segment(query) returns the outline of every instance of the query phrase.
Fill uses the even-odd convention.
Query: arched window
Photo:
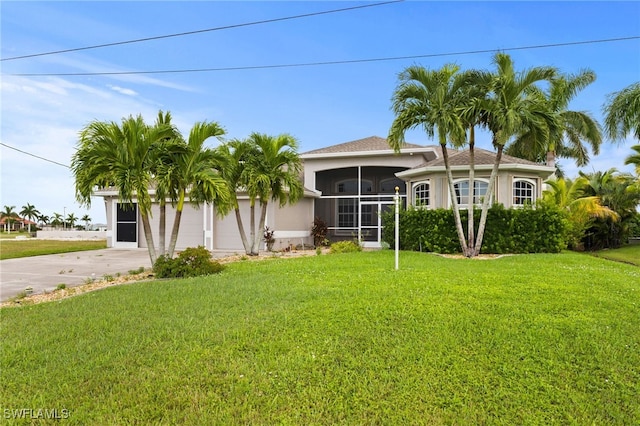
[[[420,182],[413,185],[413,202],[414,206],[430,206],[430,186],[429,182]]]
[[[470,196],[469,191],[469,180],[461,180],[454,183],[454,187],[459,207],[463,208],[467,208],[469,204],[469,200]],[[483,201],[484,197],[488,191],[488,181],[477,179],[474,181],[473,204],[480,205]]]
[[[513,205],[515,206],[532,205],[535,200],[535,184],[533,181],[524,179],[514,179],[513,186]]]

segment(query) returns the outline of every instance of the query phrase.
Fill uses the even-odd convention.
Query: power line
[[[119,75],[163,74],[190,73],[265,69],[303,67],[316,66],[389,61],[426,58],[467,55],[485,53],[491,53],[501,51],[512,51],[537,49],[558,47],[591,44],[624,41],[640,39],[640,36],[629,36],[627,37],[570,42],[536,45],[478,50],[405,56],[361,59],[302,63],[228,67],[188,69],[140,71],[100,72],[58,73],[21,73],[7,74],[13,76],[33,77],[36,76],[86,76]]]
[[[7,61],[37,57],[86,50],[129,44],[176,37],[223,30],[243,27],[289,20],[321,15],[348,11],[402,2],[405,0],[391,0],[377,3],[324,11],[271,19],[211,28],[191,31],[172,34],[142,38],[125,41],[108,43],[83,47],[60,50],[19,56],[0,59],[0,61]]]
[[[4,146],[8,148],[19,152],[39,159],[58,165],[66,168],[70,168],[69,166],[49,159],[30,153],[11,146],[4,143],[0,142],[0,145]]]

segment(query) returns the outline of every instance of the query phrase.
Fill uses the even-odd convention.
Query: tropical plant
[[[154,145],[160,143],[173,135],[173,129],[168,125],[150,126],[145,123],[141,115],[123,118],[121,123],[94,121],[90,123],[81,130],[76,153],[72,156],[71,168],[75,178],[76,198],[83,205],[90,206],[92,196],[96,188],[116,187],[121,201],[126,206],[133,207],[133,203],[137,203],[143,226],[144,233],[152,265],[157,257],[150,224],[150,218],[152,201],[149,190],[153,180],[151,169]]]
[[[608,207],[603,205],[599,196],[585,194],[585,187],[589,184],[584,175],[574,180],[562,178],[548,180],[546,183],[548,187],[543,193],[543,197],[541,203],[556,206],[566,213],[569,223],[568,242],[569,248],[576,250],[582,250],[584,247],[584,241],[587,231],[597,218],[610,219],[616,222],[619,218],[617,213]]]
[[[318,247],[328,244],[327,239],[327,235],[329,230],[326,221],[316,216],[313,223],[311,231],[311,236],[313,237],[315,246]]]
[[[637,213],[637,208],[640,203],[640,188],[632,175],[627,173],[620,173],[615,169],[611,169],[604,172],[580,173],[580,177],[584,180],[583,193],[587,196],[594,196],[599,198],[602,204],[616,213],[617,221],[609,217],[599,218],[591,225],[589,238],[585,242],[588,249],[617,248],[627,241]]]
[[[482,126],[489,130],[492,136],[492,146],[497,150],[482,208],[478,231],[472,255],[478,255],[481,250],[487,215],[493,194],[499,166],[504,148],[518,136],[524,134],[529,134],[536,140],[548,139],[550,135],[558,133],[560,128],[558,124],[556,115],[549,111],[546,101],[537,89],[536,84],[542,82],[551,80],[557,73],[556,69],[551,67],[536,67],[517,72],[514,68],[514,63],[509,55],[502,53],[496,53],[493,59],[496,70],[490,78],[488,94],[485,98],[480,100],[474,107],[480,116]]]
[[[187,142],[183,141],[160,162],[165,166],[158,175],[158,187],[163,189],[162,194],[168,194],[176,210],[167,255],[172,258],[175,250],[184,205],[187,198],[189,203],[197,207],[206,202],[213,202],[216,206],[216,213],[222,217],[229,212],[230,198],[227,184],[219,172],[224,160],[217,150],[205,147],[205,142],[211,138],[221,139],[225,132],[217,122],[205,122],[195,123],[191,130]]]
[[[234,140],[224,144],[218,150],[224,159],[224,165],[220,171],[228,186],[230,206],[234,211],[243,245],[247,255],[258,255],[265,225],[267,207],[270,200],[278,202],[280,206],[296,202],[303,196],[303,188],[300,176],[303,167],[297,151],[298,143],[294,137],[284,134],[273,136],[253,132],[246,140]],[[249,236],[246,235],[239,208],[238,197],[239,192],[245,192],[249,198],[250,214]],[[258,222],[256,225],[256,205],[260,210]]]
[[[50,222],[50,217],[46,215],[42,214],[41,213],[38,217],[38,221],[40,222],[42,226],[45,226],[49,224]]]
[[[89,229],[89,225],[91,221],[91,217],[87,214],[84,214],[81,219],[79,219],[85,223],[85,231],[88,231]]]
[[[5,205],[3,211],[0,211],[0,218],[5,220],[5,229],[9,234],[11,231],[11,225],[13,221],[18,219],[19,217],[17,213],[14,209],[15,209],[15,206],[9,206]]]
[[[472,127],[470,122],[464,120],[463,111],[468,109],[472,101],[465,91],[467,80],[458,73],[460,67],[453,65],[446,65],[438,70],[429,70],[419,66],[409,66],[399,76],[399,82],[392,99],[392,108],[396,116],[391,126],[387,140],[390,146],[398,153],[404,145],[406,131],[421,127],[430,138],[436,137],[440,145],[447,175],[455,219],[455,226],[463,253],[467,256],[471,255],[470,246],[465,237],[460,216],[447,149],[448,141],[456,147],[464,146],[466,139],[466,129]]]
[[[636,140],[640,140],[640,82],[636,82],[618,92],[610,94],[604,108],[605,117],[604,124],[607,135],[612,139],[622,139],[630,133],[632,133]]]
[[[592,70],[584,70],[574,75],[558,75],[550,80],[549,90],[545,92],[534,87],[546,104],[550,112],[556,116],[558,127],[549,132],[548,138],[538,139],[535,132],[527,131],[519,136],[506,150],[507,154],[538,162],[545,162],[550,166],[555,166],[555,157],[572,158],[578,166],[585,166],[589,161],[589,151],[586,145],[588,145],[594,154],[598,154],[602,140],[602,136],[599,123],[588,112],[569,110],[569,104],[579,92],[595,81],[596,75]]]
[[[39,216],[40,212],[36,209],[34,205],[28,203],[24,206],[23,206],[21,212],[20,210],[20,215],[24,218],[25,218],[31,221],[35,221]],[[31,233],[31,223],[28,223],[28,232]]]
[[[51,221],[51,225],[57,228],[58,227],[62,224],[63,224],[63,219],[64,219],[62,214],[54,212],[53,214],[53,218]]]
[[[631,164],[635,165],[635,171],[638,178],[640,178],[640,144],[639,144],[631,147],[631,149],[636,152],[635,153],[628,156],[625,160],[625,164]]]
[[[69,228],[73,229],[75,226],[75,224],[78,220],[74,213],[69,213],[67,216],[65,223],[69,224]]]

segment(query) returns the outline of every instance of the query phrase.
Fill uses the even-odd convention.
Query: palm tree
[[[176,207],[176,211],[167,256],[172,257],[176,246],[183,209],[187,196],[191,205],[198,206],[206,202],[215,202],[217,214],[223,215],[228,212],[230,196],[227,184],[218,171],[221,167],[223,160],[218,152],[204,146],[205,142],[212,137],[220,139],[225,132],[223,128],[216,122],[198,122],[192,127],[188,139],[181,148],[168,152],[169,157],[160,162],[166,166],[161,168],[164,172],[158,176],[158,185],[161,194],[176,194],[170,198]]]
[[[83,205],[90,206],[91,196],[96,188],[117,187],[120,199],[126,205],[133,206],[134,198],[138,205],[152,265],[157,257],[150,225],[150,218],[152,201],[149,191],[153,178],[151,171],[151,162],[154,145],[172,135],[173,129],[168,126],[150,126],[145,123],[141,115],[123,118],[121,123],[93,121],[82,129],[76,152],[72,157],[71,168],[75,178],[76,198]]]
[[[625,160],[625,165],[631,164],[635,165],[635,170],[636,174],[640,179],[640,143],[639,145],[635,145],[630,148],[636,152],[637,153],[629,155]]]
[[[51,225],[55,226],[56,227],[61,226],[59,225],[63,223],[63,215],[59,213],[55,213],[54,211],[53,216],[54,216],[52,222],[51,220]]]
[[[15,206],[9,206],[5,205],[3,211],[0,211],[0,218],[5,219],[5,229],[9,234],[11,230],[11,225],[12,221],[17,219],[19,215],[15,211]]]
[[[38,217],[39,222],[43,225],[41,226],[47,226],[50,222],[50,217],[46,215],[42,214]]]
[[[609,95],[608,100],[604,107],[605,117],[605,129],[607,134],[611,139],[616,140],[623,139],[627,134],[632,133],[635,138],[640,141],[640,82],[636,82],[622,90]]]
[[[640,200],[640,189],[632,175],[625,173],[620,173],[615,169],[610,169],[604,172],[580,173],[580,177],[584,180],[583,191],[585,195],[598,197],[602,204],[616,213],[616,221],[609,218],[602,218],[594,223],[592,228],[593,234],[589,242],[590,248],[596,248],[619,247],[628,237],[630,223],[637,214],[636,210]]]
[[[598,154],[602,139],[600,126],[594,118],[587,112],[569,110],[569,104],[579,92],[595,81],[596,75],[592,70],[584,70],[574,75],[559,75],[551,79],[548,94],[540,91],[539,95],[545,99],[550,112],[556,115],[558,126],[557,131],[550,132],[548,138],[537,141],[534,133],[528,131],[518,137],[512,145],[507,148],[506,153],[533,161],[545,161],[548,166],[555,166],[555,157],[574,158],[577,166],[585,166],[589,161],[589,153],[585,145],[589,145],[594,154]]]
[[[65,223],[67,223],[69,224],[69,228],[73,229],[75,226],[75,224],[78,220],[74,213],[69,213],[67,216]]]
[[[81,219],[79,219],[85,223],[85,231],[88,231],[89,229],[89,223],[91,222],[91,218],[88,214],[84,214]]]
[[[600,197],[586,193],[585,189],[588,185],[588,178],[581,176],[575,180],[561,178],[549,180],[546,183],[548,187],[543,193],[542,202],[556,206],[566,213],[569,220],[570,227],[569,236],[569,244],[572,249],[582,249],[585,236],[587,229],[598,219],[610,219],[616,222],[619,218],[617,213],[606,206],[602,204]]]
[[[436,136],[441,148],[447,175],[455,219],[456,229],[463,253],[469,255],[469,247],[464,234],[448,156],[447,144],[449,140],[456,147],[462,146],[466,141],[466,129],[472,126],[470,122],[464,120],[464,111],[469,107],[471,100],[465,91],[467,80],[458,73],[460,67],[453,65],[446,65],[438,70],[429,70],[419,66],[412,66],[405,69],[399,76],[399,82],[392,99],[392,108],[396,116],[391,126],[388,137],[388,143],[396,152],[400,152],[405,143],[405,134],[408,129],[422,128],[430,139]]]
[[[23,218],[29,219],[31,221],[33,221],[38,218],[39,212],[35,207],[35,206],[28,203],[24,206],[23,206],[21,211],[20,212],[20,216],[21,214]],[[31,229],[30,227],[31,223],[29,223],[28,226],[28,232],[31,233]]]
[[[481,115],[481,124],[491,132],[493,146],[496,151],[496,155],[482,207],[482,211],[475,244],[472,255],[476,256],[480,253],[486,222],[487,214],[492,197],[499,166],[504,148],[519,135],[529,134],[536,140],[548,139],[551,135],[559,132],[559,126],[556,115],[549,111],[546,101],[540,94],[535,85],[543,81],[550,81],[557,73],[556,69],[551,67],[536,67],[519,72],[515,71],[513,61],[509,55],[502,53],[497,53],[492,60],[497,68],[491,79],[488,94],[485,99],[480,100],[474,108]]]
[[[224,159],[224,165],[220,171],[227,184],[229,192],[229,207],[234,210],[243,245],[247,254],[252,255],[258,255],[260,243],[262,239],[268,204],[270,200],[279,202],[280,206],[296,202],[303,196],[303,188],[300,176],[302,168],[302,164],[297,152],[298,144],[297,140],[290,135],[284,134],[273,136],[257,133],[252,133],[247,140],[234,140],[224,144],[218,149]],[[247,237],[240,213],[237,192],[246,192],[249,198],[250,210],[250,233]],[[257,227],[255,221],[255,215],[256,201],[261,209]]]

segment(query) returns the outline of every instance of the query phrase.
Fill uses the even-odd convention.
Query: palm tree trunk
[[[441,147],[449,186],[449,190],[452,202],[452,206],[456,228],[456,229],[463,253],[466,256],[469,250],[467,244],[462,225],[459,208],[453,182],[453,178],[449,163],[448,152],[445,144],[441,144]]]
[[[246,254],[250,254],[251,250],[251,248],[247,239],[242,220],[239,207],[236,206],[234,210],[236,219],[238,226],[239,231],[243,245]]]
[[[468,209],[468,220],[467,243],[469,248],[473,248],[475,244],[474,219],[474,214],[475,204],[473,201],[475,173],[475,154],[474,150],[475,140],[475,135],[474,126],[471,126],[470,130],[469,149],[469,153],[470,157],[469,162],[469,188],[471,200]],[[464,255],[471,254],[472,253],[468,253]]]
[[[148,213],[146,212],[141,214],[142,221],[145,238],[149,253],[152,266],[156,262],[157,256],[153,240],[153,237],[150,224],[149,217]]]
[[[162,199],[159,204],[159,252],[158,256],[165,256],[165,249],[166,241],[165,243],[166,235],[166,200]]]
[[[486,223],[490,201],[494,191],[494,185],[498,172],[503,150],[503,145],[498,145],[497,153],[489,182],[487,192],[483,201],[482,210],[475,247],[472,254],[473,256],[477,256],[480,254]]]
[[[259,230],[264,230],[265,223],[266,219],[267,206],[267,202],[262,203],[264,202],[260,201],[261,209],[261,213],[259,221]],[[255,256],[259,254],[260,243],[262,242],[263,238],[263,232],[256,232],[255,238],[253,242],[252,253],[255,253]]]
[[[248,254],[252,256],[256,256],[259,254],[255,252],[254,251],[254,244],[256,236],[255,219],[255,200],[252,200],[251,206],[250,209],[250,237],[249,239],[251,243],[250,250]]]
[[[182,213],[183,212],[185,195],[184,191],[181,191],[178,202],[176,207],[176,211],[173,224],[168,251],[168,257],[171,258],[173,257],[177,241],[181,219]]]

